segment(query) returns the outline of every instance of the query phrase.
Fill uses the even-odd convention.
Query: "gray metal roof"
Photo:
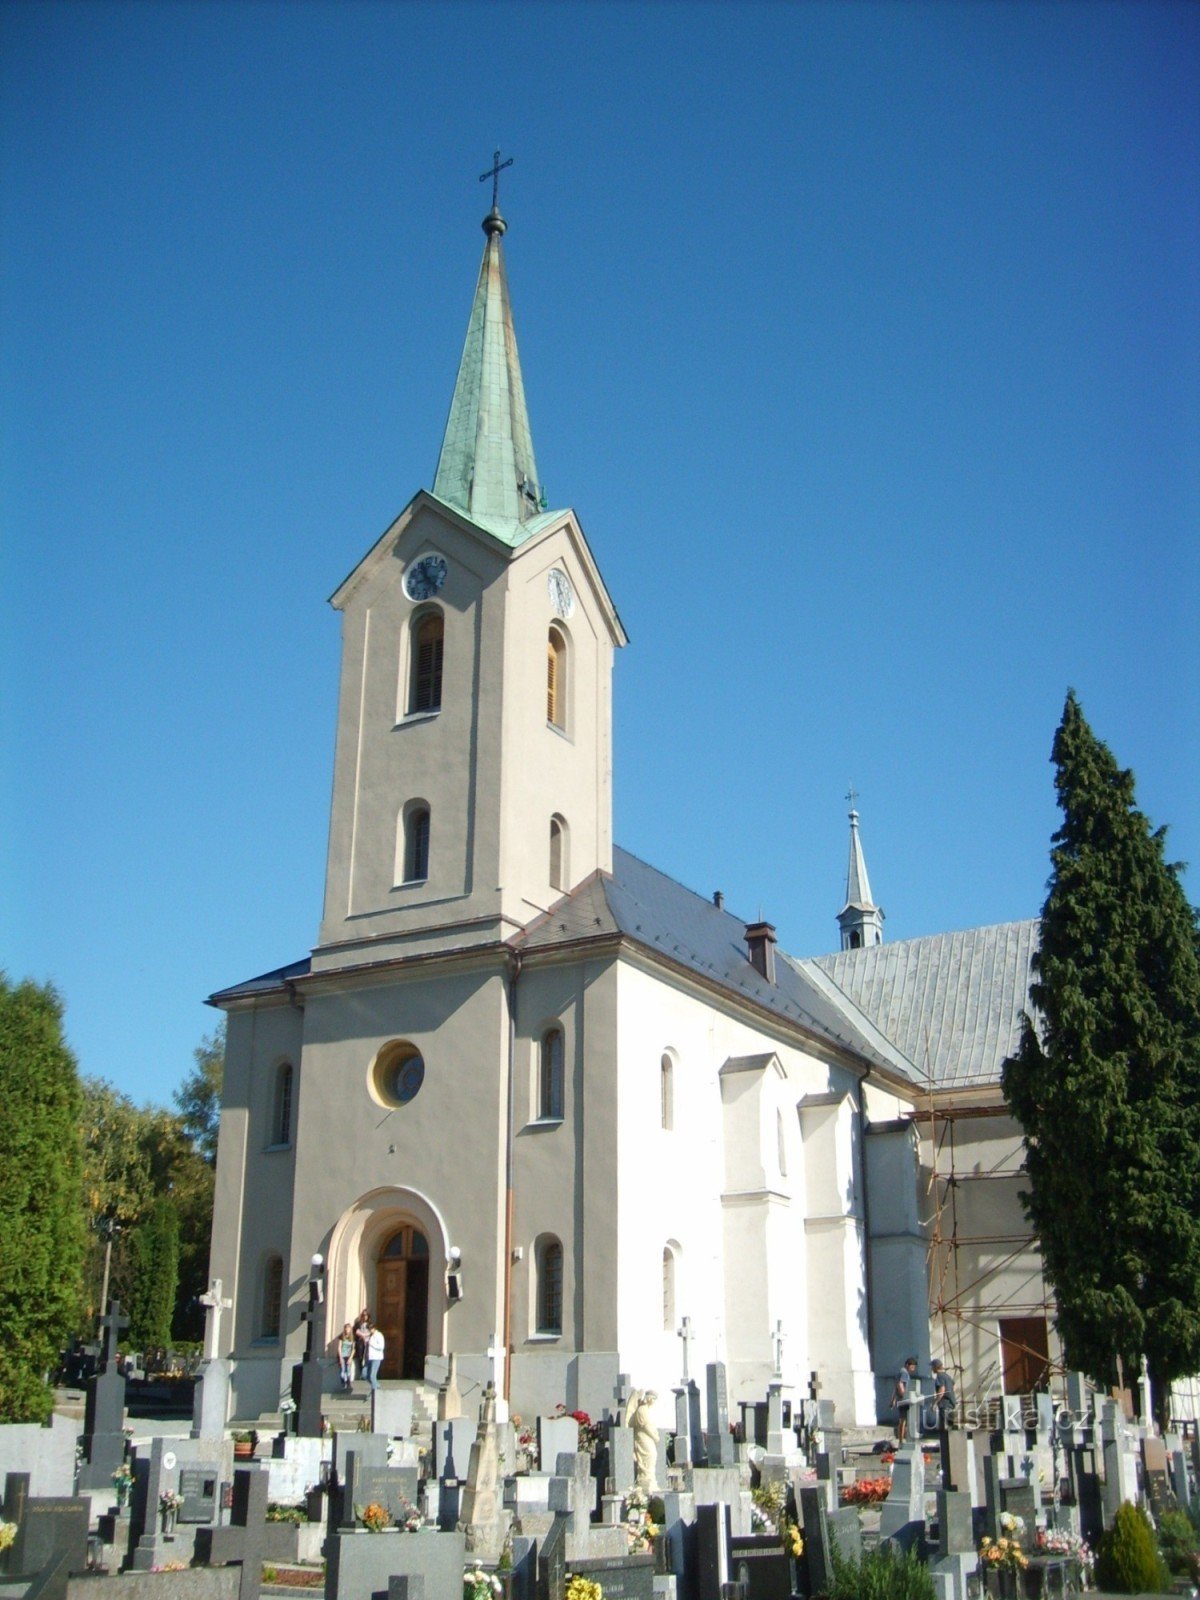
[[[1026,920],[845,951],[815,959],[811,964],[820,969],[937,1088],[949,1088],[998,1082],[1003,1061],[1017,1046],[1022,1015],[1027,1010],[1032,957],[1037,947],[1039,923]]]
[[[887,1071],[918,1083],[911,1066],[857,1007],[818,973],[777,951],[776,984],[769,984],[749,962],[745,940],[746,922],[617,846],[614,850],[612,875],[595,874],[537,921],[517,941],[524,950],[537,950],[602,935],[620,934],[728,991],[733,997],[744,998]]]

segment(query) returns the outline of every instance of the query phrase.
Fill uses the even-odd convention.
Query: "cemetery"
[[[703,1386],[688,1372],[689,1327],[680,1327],[683,1354],[670,1431],[654,1424],[654,1400],[621,1376],[600,1418],[560,1407],[531,1419],[509,1414],[493,1378],[462,1393],[453,1359],[439,1390],[403,1381],[338,1397],[315,1349],[307,1351],[293,1391],[317,1396],[316,1408],[283,1399],[276,1429],[227,1426],[227,1376],[215,1355],[204,1361],[190,1430],[145,1435],[129,1423],[126,1366],[116,1353],[125,1318],[115,1301],[104,1318],[104,1349],[87,1384],[82,1429],[60,1414],[47,1426],[0,1427],[0,1600],[144,1600],[258,1600],[259,1595],[304,1589],[338,1600],[636,1600],[782,1600],[829,1595],[839,1600],[870,1591],[937,1600],[1049,1600],[1088,1589],[1129,1593],[1130,1551],[1142,1551],[1142,1592],[1197,1593],[1200,1439],[1195,1418],[1163,1433],[1137,1417],[1129,1390],[1102,1396],[1078,1374],[1066,1374],[1058,1392],[1009,1397],[997,1416],[961,1413],[939,1432],[928,1383],[911,1385],[905,1442],[897,1445],[889,1429],[844,1429],[815,1372],[803,1396],[775,1376],[762,1400],[730,1410],[724,1365],[707,1363]],[[208,1297],[212,1341],[224,1306],[217,1283]]]

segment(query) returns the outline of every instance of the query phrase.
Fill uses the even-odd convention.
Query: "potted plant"
[[[258,1442],[258,1436],[256,1430],[246,1430],[244,1431],[235,1431],[232,1435],[235,1459],[250,1459],[254,1457]]]

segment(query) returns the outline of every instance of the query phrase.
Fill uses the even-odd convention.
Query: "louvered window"
[[[437,711],[441,706],[444,639],[444,619],[440,613],[434,612],[424,616],[416,624],[413,640],[412,679],[409,710],[414,713]]]
[[[566,647],[563,636],[553,627],[549,633],[547,649],[547,721],[554,726],[565,731],[566,725]]]

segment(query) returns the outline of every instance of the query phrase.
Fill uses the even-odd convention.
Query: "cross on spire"
[[[856,804],[859,794],[851,783],[848,793],[845,797],[849,803],[852,811],[856,810]]]
[[[512,165],[515,159],[511,157],[501,163],[500,157],[501,153],[498,148],[494,154],[494,161],[493,168],[480,175],[479,181],[484,182],[491,178],[493,182],[493,210],[498,212],[498,180],[500,171]]]

